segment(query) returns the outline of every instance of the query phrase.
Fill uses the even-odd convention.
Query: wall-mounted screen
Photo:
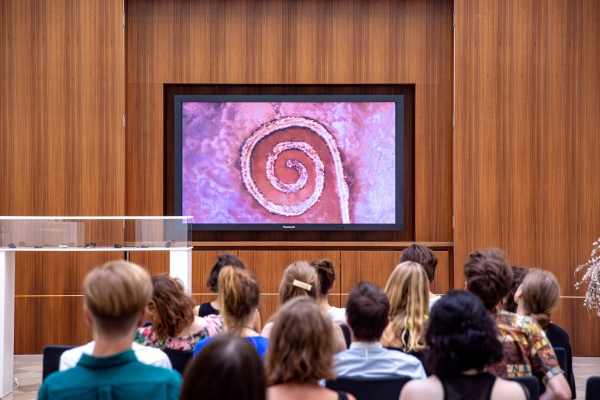
[[[174,207],[175,215],[191,215],[194,230],[404,230],[404,95],[296,95],[175,95],[174,100]]]

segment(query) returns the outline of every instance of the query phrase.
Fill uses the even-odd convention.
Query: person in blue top
[[[148,273],[137,265],[124,261],[113,261],[96,268],[86,276],[84,283],[84,314],[86,322],[93,327],[95,346],[91,355],[83,354],[75,367],[63,372],[56,372],[47,377],[40,389],[38,400],[95,399],[116,400],[155,399],[178,400],[182,377],[177,372],[141,363],[137,359],[131,345],[137,328],[145,322],[147,314],[147,306],[152,296],[152,285]]]
[[[225,331],[236,334],[247,339],[250,343],[257,351],[261,358],[264,356],[268,346],[268,339],[261,336],[254,328],[252,324],[260,296],[260,290],[258,282],[250,270],[227,266],[220,271],[218,279],[218,292],[221,303],[221,315],[224,319]],[[202,349],[213,338],[207,338],[198,342],[194,350],[195,357]]]

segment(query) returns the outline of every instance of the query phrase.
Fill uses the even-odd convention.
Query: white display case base
[[[2,293],[0,297],[0,376],[0,397],[4,398],[10,394],[13,390],[14,341],[15,277],[15,255],[14,251],[0,251],[0,289]]]

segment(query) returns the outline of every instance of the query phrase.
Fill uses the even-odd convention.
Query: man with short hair
[[[554,352],[543,330],[533,318],[510,313],[501,309],[502,300],[509,292],[513,277],[512,270],[503,253],[497,249],[491,249],[486,251],[478,251],[472,252],[464,263],[465,285],[466,289],[481,298],[485,306],[492,314],[496,320],[500,340],[503,344],[504,359],[499,363],[488,367],[488,372],[498,376],[512,377],[532,375],[536,376],[541,384],[545,385],[546,390],[539,399],[562,399],[567,400],[571,398],[570,388],[559,366]]]
[[[378,378],[387,378],[399,376],[408,376],[412,378],[427,378],[421,362],[416,358],[400,351],[385,349],[379,341],[389,321],[389,311],[390,307],[388,298],[381,288],[369,282],[362,282],[350,291],[346,305],[347,325],[351,328],[353,341],[349,349],[334,355],[334,362],[339,377]]]
[[[403,251],[400,259],[400,263],[408,261],[418,262],[426,272],[430,286],[435,276],[435,272],[438,262],[437,258],[432,250],[422,244],[414,243]],[[429,293],[429,309],[442,297],[433,293],[430,288]]]
[[[147,306],[152,296],[152,286],[149,274],[137,265],[124,261],[113,261],[96,268],[87,275],[84,282],[84,319],[93,328],[95,344],[92,355],[83,354],[75,367],[63,372],[53,373],[45,380],[39,392],[39,400],[54,399],[58,400],[67,399],[99,398],[108,399],[178,399],[181,380],[181,376],[174,371],[141,363],[132,349],[132,343],[138,326],[142,325],[147,317]]]

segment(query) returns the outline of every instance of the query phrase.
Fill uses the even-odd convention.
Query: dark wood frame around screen
[[[174,215],[174,183],[172,178],[174,174],[174,95],[351,95],[403,95],[405,108],[404,123],[404,227],[401,231],[193,231],[191,241],[392,241],[414,241],[414,200],[415,196],[414,165],[414,107],[415,85],[241,85],[191,84],[164,84],[164,91],[164,179],[164,215]]]

